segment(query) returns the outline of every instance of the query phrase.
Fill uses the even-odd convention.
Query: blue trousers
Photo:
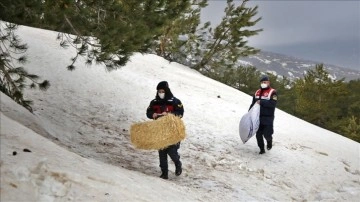
[[[180,141],[179,143],[172,145],[164,149],[158,151],[159,153],[160,167],[163,172],[167,172],[168,170],[168,163],[167,156],[169,155],[173,162],[174,162],[175,166],[180,165],[180,155],[178,154],[178,150],[180,147]]]
[[[264,142],[263,138],[265,138],[267,142],[273,141],[272,140],[272,135],[274,131],[273,130],[273,125],[264,125],[260,124],[259,128],[256,134],[257,143],[260,149],[263,150],[264,148]]]

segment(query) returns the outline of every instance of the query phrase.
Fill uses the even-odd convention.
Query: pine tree
[[[346,125],[341,126],[342,131],[345,136],[350,138],[358,142],[360,142],[360,121],[354,116],[350,116],[352,117],[348,118],[345,124]]]
[[[276,80],[269,79],[271,80],[271,86],[276,89],[277,93],[278,96],[280,101],[277,103],[277,107],[291,114],[295,114],[295,105],[294,105],[296,98],[296,94],[293,87],[293,82],[288,78],[284,76],[281,78],[279,78]]]
[[[342,103],[343,107],[342,106],[342,111],[344,111],[344,116],[349,116],[347,117],[354,116],[358,119],[356,120],[360,120],[360,79],[355,80],[349,81],[349,83],[347,85],[347,89],[351,90],[349,96],[345,97],[343,97],[340,103]]]
[[[70,61],[67,67],[70,70],[75,70],[74,64],[79,57],[84,57],[87,64],[99,63],[104,64],[107,70],[111,70],[116,69],[126,64],[132,54],[135,52],[145,53],[151,46],[153,40],[159,36],[162,32],[163,27],[179,17],[189,4],[189,0],[141,0],[135,1],[115,0],[64,0],[54,1],[32,0],[2,0],[0,3],[0,20],[5,22],[14,23],[9,30],[1,29],[1,39],[2,45],[0,62],[1,90],[19,103],[31,110],[30,101],[24,99],[22,91],[26,85],[25,82],[26,79],[31,81],[30,87],[40,87],[40,89],[45,89],[49,87],[49,82],[45,81],[38,83],[39,78],[35,75],[27,73],[24,67],[16,67],[12,61],[15,60],[14,54],[20,54],[26,52],[26,46],[19,43],[20,39],[16,38],[14,33],[15,29],[14,24],[23,25],[52,30],[59,32],[58,37],[61,46],[65,48],[71,46],[76,49],[76,54]],[[16,59],[20,62],[25,62],[25,57],[20,57]],[[19,52],[11,54],[12,49]]]
[[[345,96],[349,93],[343,81],[345,79],[338,80],[334,80],[330,78],[328,73],[324,68],[322,64],[316,65],[314,70],[309,70],[305,76],[304,74],[304,79],[300,79],[295,82],[294,89],[296,94],[295,111],[296,115],[304,119],[321,127],[330,128],[332,120],[340,118],[339,115],[341,114],[339,108],[335,106],[338,105],[338,99],[343,96]]]
[[[75,61],[81,56],[85,57],[87,64],[98,63],[104,63],[108,70],[112,70],[125,65],[131,55],[135,52],[145,53],[151,45],[153,39],[161,34],[163,27],[179,17],[189,4],[189,0],[146,0],[130,1],[120,0],[116,1],[112,0],[79,0],[75,1],[71,0],[47,1],[35,0],[5,0],[0,3],[0,19],[4,21],[46,29],[54,30],[59,32],[60,45],[64,47],[71,45],[77,49],[77,54],[71,60],[68,69],[73,71]]]
[[[225,67],[233,67],[237,65],[236,63],[240,57],[244,57],[258,52],[259,50],[256,49],[247,45],[247,38],[258,34],[263,29],[251,30],[247,28],[254,26],[261,18],[254,20],[251,19],[257,14],[257,6],[253,8],[246,7],[246,2],[249,0],[243,0],[242,4],[236,7],[232,0],[227,0],[227,6],[225,9],[225,15],[222,20],[222,21],[213,31],[211,27],[208,30],[208,34],[210,38],[209,42],[202,47],[201,60],[195,65],[192,67],[198,70],[213,71],[217,72],[217,69]]]
[[[192,0],[191,4],[189,4],[184,12],[176,19],[172,21],[166,26],[164,27],[161,35],[154,41],[152,49],[158,55],[170,61],[174,61],[178,62],[182,64],[189,65],[191,61],[191,56],[195,56],[198,55],[199,49],[200,44],[204,43],[201,33],[209,26],[209,23],[205,23],[204,26],[199,28],[200,22],[200,13],[201,9],[207,6],[207,0]]]
[[[17,27],[15,24],[7,23],[0,23],[0,90],[7,95],[12,98],[12,99],[32,112],[31,101],[24,98],[23,93],[24,88],[28,87],[31,88],[38,88],[42,90],[46,90],[50,85],[50,84],[47,80],[39,81],[39,76],[32,74],[28,73],[23,66],[16,66],[25,64],[27,60],[24,54],[27,49],[27,45],[21,42],[19,38],[15,33]]]

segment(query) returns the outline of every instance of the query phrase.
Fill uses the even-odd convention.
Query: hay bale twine
[[[184,139],[186,135],[185,132],[185,127],[183,121],[178,117],[172,114],[167,115],[162,117],[155,120],[137,123],[133,124],[130,129],[131,142],[135,147],[139,149],[152,150],[158,150],[177,143]]]

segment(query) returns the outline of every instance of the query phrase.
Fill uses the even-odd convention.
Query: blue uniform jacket
[[[256,101],[260,100],[260,124],[263,125],[273,125],[274,119],[274,114],[277,102],[277,95],[276,90],[270,87],[269,87],[265,89],[258,89],[253,96],[252,103],[250,106],[249,111],[252,107],[256,102]]]

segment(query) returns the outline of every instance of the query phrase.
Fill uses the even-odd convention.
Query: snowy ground
[[[322,201],[355,201],[360,198],[360,144],[334,133],[320,128],[296,118],[280,110],[276,110],[274,142],[273,149],[264,155],[259,155],[255,137],[243,145],[238,135],[238,125],[240,118],[249,108],[251,97],[225,85],[205,77],[195,71],[177,63],[171,63],[157,56],[135,54],[126,66],[116,71],[106,72],[103,66],[86,67],[82,62],[77,63],[77,70],[70,72],[66,68],[74,51],[60,48],[56,39],[56,33],[22,26],[19,35],[29,45],[28,56],[29,62],[26,67],[29,71],[49,80],[52,86],[47,92],[27,91],[26,95],[34,101],[34,115],[14,104],[6,95],[1,95],[1,201],[18,201],[29,199],[36,201],[122,201]],[[173,163],[169,162],[169,180],[159,179],[160,172],[157,151],[147,151],[134,149],[129,140],[129,128],[133,123],[147,120],[145,113],[148,104],[155,95],[157,82],[167,80],[174,95],[183,102],[185,111],[183,120],[186,126],[187,138],[183,141],[179,150],[183,164],[183,175],[175,177]],[[22,152],[26,148],[32,152]],[[13,151],[17,151],[17,155],[13,155]]]

